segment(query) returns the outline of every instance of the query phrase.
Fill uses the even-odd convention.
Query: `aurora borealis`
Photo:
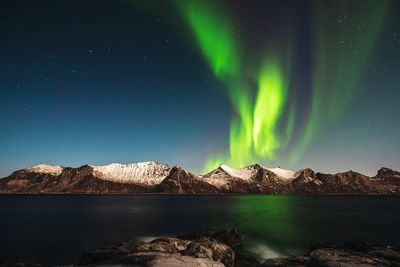
[[[212,7],[204,1],[177,1],[178,8],[192,30],[201,50],[216,78],[220,80],[227,88],[227,93],[236,115],[231,119],[229,139],[229,153],[213,155],[206,160],[204,171],[208,171],[218,166],[221,162],[234,166],[242,166],[253,163],[260,158],[265,159],[275,159],[277,149],[281,147],[284,141],[278,131],[278,122],[287,103],[288,89],[288,77],[284,76],[282,64],[271,57],[260,63],[260,69],[254,73],[246,73],[246,63],[232,29],[229,28],[234,24],[227,19],[221,21],[222,14],[218,14],[217,10],[223,10],[223,8]],[[252,78],[256,80],[257,91],[254,96],[246,81]],[[293,115],[287,117],[287,135],[291,135]],[[261,55],[262,58],[269,55]]]
[[[270,167],[280,166],[292,170],[308,167],[325,172],[336,172],[351,169],[373,175],[382,165],[399,170],[400,147],[397,134],[400,130],[400,107],[397,102],[400,96],[400,35],[399,2],[392,0],[305,1],[179,0],[157,1],[153,0],[83,1],[44,1],[34,4],[29,1],[19,0],[1,4],[0,28],[4,41],[0,45],[0,122],[0,176],[8,175],[10,171],[39,163],[73,166],[88,164],[102,165],[112,162],[132,162],[152,160],[172,165],[179,164],[196,173],[207,172],[222,163],[237,168],[257,162]]]
[[[297,161],[304,151],[321,132],[328,127],[332,127],[348,108],[360,85],[360,80],[368,63],[377,38],[383,25],[385,16],[390,6],[388,1],[376,1],[373,6],[369,3],[359,3],[357,10],[349,10],[349,4],[339,2],[337,8],[333,9],[334,16],[339,18],[337,22],[333,23],[326,19],[329,6],[318,2],[316,6],[315,23],[321,26],[314,31],[315,52],[312,69],[313,73],[312,80],[312,101],[310,111],[303,135],[290,158],[292,162]],[[364,20],[368,16],[368,22]],[[339,47],[336,43],[339,39]],[[340,14],[345,14],[342,18]]]
[[[217,167],[221,162],[236,167],[243,167],[257,161],[271,162],[279,158],[279,151],[292,144],[287,161],[291,164],[295,164],[316,137],[328,127],[333,126],[346,110],[359,86],[359,80],[369,59],[389,6],[388,0],[373,4],[366,2],[358,2],[358,9],[349,10],[350,2],[338,2],[333,5],[329,2],[312,1],[310,7],[315,26],[311,34],[312,43],[314,51],[310,66],[311,80],[311,101],[306,121],[300,122],[304,125],[297,133],[300,137],[292,143],[291,138],[296,125],[296,102],[288,103],[289,90],[294,90],[295,85],[290,83],[291,79],[290,63],[283,67],[283,62],[293,63],[297,58],[286,42],[280,46],[290,48],[283,51],[284,59],[276,55],[276,51],[268,50],[268,39],[266,47],[259,55],[259,68],[247,73],[246,56],[245,51],[236,39],[232,28],[235,22],[224,14],[227,10],[210,2],[193,0],[195,1],[177,1],[178,8],[192,31],[200,50],[216,78],[224,84],[235,114],[231,120],[229,139],[229,152],[210,156],[206,161],[204,171],[209,171]],[[339,19],[333,23],[327,19],[329,15]],[[254,89],[242,81],[252,80]],[[346,48],[337,47],[337,39],[340,46],[346,42]],[[368,23],[363,20],[368,16]],[[289,38],[285,41],[294,41]]]

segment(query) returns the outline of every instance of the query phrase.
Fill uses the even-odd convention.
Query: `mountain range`
[[[0,179],[0,194],[57,194],[80,193],[84,194],[97,193],[148,193],[171,194],[206,194],[249,193],[276,194],[400,194],[400,172],[386,168],[382,168],[378,171],[376,176],[370,177],[353,171],[349,171],[335,174],[327,174],[316,172],[308,168],[295,172],[279,168],[268,168],[258,164],[250,165],[244,168],[236,169],[222,164],[214,170],[204,175],[197,175],[177,166],[170,166],[151,161],[129,164],[114,163],[102,166],[85,165],[77,168],[66,167],[41,164],[16,171],[7,177]]]

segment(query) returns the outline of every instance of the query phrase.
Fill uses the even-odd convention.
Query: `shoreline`
[[[149,240],[128,240],[116,245],[110,245],[91,251],[83,252],[77,264],[57,265],[66,267],[91,266],[162,267],[271,267],[275,266],[286,267],[327,267],[338,266],[342,267],[361,266],[367,267],[378,266],[400,266],[400,249],[387,245],[378,245],[360,241],[351,241],[345,242],[341,245],[333,244],[320,244],[311,246],[308,252],[302,255],[263,259],[244,253],[241,245],[243,237],[234,228],[220,231],[213,231],[209,230],[186,234],[155,237]],[[8,264],[0,262],[0,267],[44,267],[40,264],[23,262]]]

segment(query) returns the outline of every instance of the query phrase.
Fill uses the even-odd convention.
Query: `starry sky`
[[[132,0],[110,1],[14,1],[1,2],[0,16],[0,178],[15,170],[40,163],[77,167],[84,164],[124,163],[151,160],[172,165],[176,164],[198,173],[207,171],[222,163],[236,167],[258,162],[271,167],[278,166],[296,170],[307,166],[322,172],[334,173],[351,169],[373,176],[382,165],[400,170],[400,15],[400,1],[254,1],[227,0],[223,1],[136,1]]]

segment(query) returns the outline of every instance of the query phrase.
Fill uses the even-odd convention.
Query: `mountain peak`
[[[400,178],[400,172],[394,170],[386,167],[383,167],[378,170],[376,177],[381,178],[389,178],[391,177],[396,178]]]
[[[287,179],[291,179],[295,177],[295,172],[293,171],[284,169],[280,167],[270,168],[268,168],[258,163],[251,165],[241,168],[244,169],[249,170],[253,172],[260,170],[259,169],[267,170],[273,173],[277,176],[281,178]]]
[[[286,179],[293,179],[295,176],[295,172],[278,167],[274,168],[266,168],[270,171],[274,173],[279,177]]]
[[[62,172],[64,168],[62,166],[52,165],[42,164],[39,164],[23,169],[28,172],[41,173],[49,174],[54,175],[60,175]]]
[[[258,163],[250,165],[249,165],[245,167],[244,168],[244,169],[251,170],[267,169],[266,167]]]
[[[107,180],[124,183],[142,183],[151,186],[159,183],[167,176],[171,169],[168,165],[160,164],[151,160],[146,162],[142,162],[125,164],[119,163],[112,163],[107,165],[101,166],[91,166],[96,174],[102,179]]]
[[[296,177],[294,178],[298,178],[301,177],[301,176],[305,178],[310,177],[315,177],[315,172],[310,168],[306,168],[302,169],[296,172],[294,176]]]
[[[252,174],[249,170],[245,168],[237,169],[230,167],[226,165],[220,164],[219,168],[220,168],[226,172],[228,174],[233,177],[240,178],[246,180],[250,179]]]

